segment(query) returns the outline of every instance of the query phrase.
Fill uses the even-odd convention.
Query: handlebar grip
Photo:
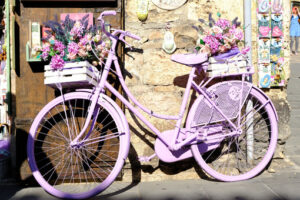
[[[115,16],[117,14],[116,11],[112,10],[108,11],[103,11],[97,19],[99,21],[101,21],[104,15],[105,16],[114,15]]]
[[[141,38],[140,37],[129,32],[127,32],[126,36],[127,34],[127,36],[132,38],[136,40],[141,40]]]
[[[106,16],[113,15],[115,16],[117,14],[116,11],[112,10],[108,11],[106,11],[102,12],[102,16]]]

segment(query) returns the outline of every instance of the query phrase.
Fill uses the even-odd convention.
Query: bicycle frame
[[[195,73],[197,69],[202,69],[202,66],[192,67],[189,76],[179,113],[180,114],[176,116],[172,116],[157,114],[140,104],[131,93],[125,83],[116,54],[115,50],[119,39],[116,35],[119,31],[115,31],[110,38],[112,42],[112,46],[105,64],[102,75],[98,84],[92,97],[92,103],[90,108],[95,111],[89,113],[87,119],[83,128],[79,135],[72,141],[71,145],[75,145],[78,144],[79,139],[83,136],[88,126],[88,122],[90,121],[92,117],[97,118],[98,113],[98,109],[96,107],[96,103],[101,96],[105,91],[106,88],[119,99],[132,112],[160,138],[170,150],[178,150],[182,147],[190,143],[196,139],[197,134],[192,134],[183,141],[179,143],[175,143],[178,137],[181,129],[182,122],[187,105],[191,90],[192,87],[200,94],[204,96],[208,101],[224,118],[236,131],[238,127],[225,115],[211,99],[204,89],[200,86],[194,81]],[[152,124],[121,94],[108,83],[107,79],[112,63],[113,63],[116,69],[116,74],[119,80],[124,91],[127,95],[129,99],[143,111],[149,115],[154,117],[166,120],[177,120],[175,127],[175,132],[174,136],[171,141],[166,140],[162,135],[162,133]],[[88,138],[91,133],[93,128],[91,128],[88,133],[85,139]],[[189,132],[191,130],[185,130]]]

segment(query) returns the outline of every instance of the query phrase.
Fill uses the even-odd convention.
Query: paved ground
[[[179,200],[184,199],[197,200],[216,199],[248,200],[252,199],[265,200],[300,200],[300,112],[300,56],[293,56],[291,66],[292,73],[290,81],[288,85],[288,97],[291,107],[291,118],[290,123],[292,135],[287,142],[287,156],[295,165],[273,174],[265,173],[251,180],[235,183],[224,183],[201,180],[175,181],[169,181],[145,183],[134,184],[128,183],[113,183],[114,190],[113,194],[95,196],[94,200],[102,199],[125,200]],[[39,187],[32,187],[28,188],[12,185],[2,185],[0,188],[0,200],[39,200],[56,199],[49,195]]]
[[[290,123],[291,131],[292,135],[291,136],[287,142],[287,154],[289,158],[299,166],[300,166],[300,147],[299,143],[300,141],[300,55],[296,55],[298,56],[292,56],[291,63],[291,74],[290,79],[288,85],[288,100],[290,104],[291,108],[291,118]]]

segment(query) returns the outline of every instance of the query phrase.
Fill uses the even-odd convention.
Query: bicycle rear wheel
[[[276,114],[268,100],[255,88],[253,86],[245,101],[241,110],[240,127],[241,134],[236,136],[229,136],[224,138],[221,142],[208,152],[201,154],[200,149],[201,145],[193,145],[191,147],[194,157],[198,163],[204,170],[209,175],[221,181],[239,181],[249,179],[260,173],[267,165],[271,159],[275,150],[278,132]],[[225,121],[221,122],[216,122],[215,124],[221,124],[223,128],[223,133],[231,131],[228,125]],[[238,125],[238,117],[232,121]],[[195,115],[195,112],[190,114]]]
[[[52,101],[42,109],[35,119],[31,127],[27,148],[29,163],[34,176],[38,183],[49,193],[59,198],[78,199],[88,198],[101,192],[107,188],[117,177],[123,165],[128,153],[129,145],[129,138],[128,127],[124,126],[120,114],[121,110],[112,106],[111,104],[104,100],[98,100],[99,113],[92,133],[82,145],[75,146],[71,146],[70,142],[78,135],[85,123],[91,103],[91,94],[78,92],[67,94]],[[84,136],[86,136],[89,129],[88,127]],[[89,127],[91,126],[93,119],[89,123]]]

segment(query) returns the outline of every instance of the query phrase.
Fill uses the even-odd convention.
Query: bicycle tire
[[[102,99],[97,102],[100,109],[93,132],[82,146],[76,148],[70,146],[70,141],[72,141],[80,131],[85,121],[91,101],[91,94],[83,92],[74,92],[58,97],[47,104],[39,113],[36,117],[31,127],[27,145],[28,161],[34,177],[39,184],[49,193],[59,198],[76,199],[83,199],[91,197],[105,190],[117,177],[123,166],[128,154],[130,144],[128,124],[123,122],[125,118],[120,108],[114,105],[114,102]]]
[[[201,154],[200,151],[201,145],[193,144],[191,148],[194,157],[197,162],[207,174],[211,177],[221,181],[230,182],[246,180],[252,178],[257,175],[262,171],[263,171],[270,161],[275,151],[278,135],[277,119],[276,114],[270,102],[268,104],[268,99],[257,89],[253,85],[240,112],[245,112],[242,116],[242,120],[241,125],[248,126],[248,130],[251,126],[255,134],[252,139],[253,145],[253,150],[248,150],[252,148],[247,146],[247,142],[246,129],[243,129],[243,133],[239,136],[224,138],[216,147],[209,151]],[[263,134],[262,127],[259,123],[262,121],[254,121],[259,113],[264,117],[262,122],[267,124],[264,128],[267,128],[267,133],[265,129],[267,138],[258,138],[259,134]],[[246,112],[246,105],[250,98],[252,103],[257,103],[258,105],[253,105],[253,109],[259,105],[266,105],[256,113],[251,110],[250,112]],[[196,101],[192,108],[187,121],[187,124],[191,125],[193,117],[195,116],[196,108],[201,101]],[[227,169],[222,171],[220,168],[221,162],[226,159],[227,156],[226,165]],[[251,122],[249,117],[251,112],[253,122],[252,122],[250,127],[249,121]],[[254,125],[260,126],[258,130],[255,129]],[[252,160],[246,160],[253,155]],[[266,141],[269,145],[263,146]],[[251,161],[253,166],[248,167]],[[267,148],[263,151],[262,147],[267,147]],[[238,152],[240,149],[240,152],[245,151],[243,154]],[[243,159],[244,168],[241,164]],[[224,125],[224,122],[219,122],[214,124],[223,123]],[[258,135],[255,131],[259,131]],[[249,171],[245,169],[249,167]],[[251,151],[252,155],[248,154]],[[237,144],[235,146],[231,144]],[[240,156],[244,155],[244,157]]]

